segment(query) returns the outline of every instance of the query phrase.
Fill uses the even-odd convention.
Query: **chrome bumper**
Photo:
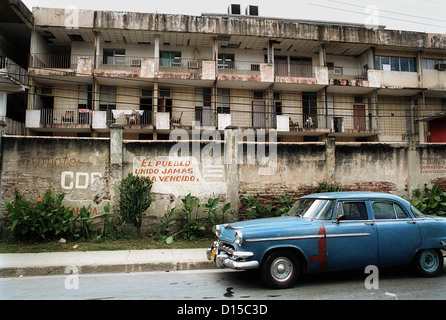
[[[259,262],[254,260],[248,261],[244,260],[253,256],[255,254],[251,252],[238,251],[220,250],[218,242],[214,242],[211,249],[207,249],[207,259],[216,262],[216,267],[220,269],[225,268],[230,268],[236,270],[247,270],[259,268]],[[211,258],[213,250],[215,253],[215,258],[213,259]]]

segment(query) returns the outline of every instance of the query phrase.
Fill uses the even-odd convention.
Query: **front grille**
[[[220,241],[219,245],[220,249],[230,254],[232,254],[235,250],[235,246],[234,248],[233,244],[227,243],[229,242]]]

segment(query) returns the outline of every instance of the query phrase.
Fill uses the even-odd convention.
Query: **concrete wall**
[[[4,136],[1,141],[1,191],[2,201],[13,201],[16,189],[27,198],[34,201],[49,189],[57,193],[65,192],[66,204],[78,210],[83,206],[92,205],[91,215],[101,215],[104,205],[110,202],[115,210],[119,203],[119,186],[122,179],[130,173],[151,177],[154,182],[152,193],[154,201],[148,212],[144,227],[153,230],[156,220],[162,217],[167,209],[181,204],[181,198],[191,193],[206,202],[209,197],[219,197],[222,201],[231,202],[232,208],[242,213],[245,209],[240,201],[241,196],[256,194],[263,204],[277,203],[283,194],[296,198],[302,195],[315,192],[320,182],[335,183],[348,190],[381,191],[407,196],[415,189],[438,182],[446,186],[446,144],[427,144],[419,145],[412,142],[391,144],[379,143],[335,143],[333,139],[311,143],[277,143],[266,146],[259,142],[245,142],[237,148],[232,142],[244,136],[244,132],[225,130],[226,142],[208,143],[179,143],[175,141],[122,141],[123,131],[119,126],[111,129],[111,139],[22,137]],[[5,216],[5,209],[1,207],[0,218]],[[277,160],[273,156],[276,152]]]
[[[92,204],[92,214],[99,214],[105,204],[110,200],[109,189],[109,143],[108,139],[59,138],[29,137],[20,137],[4,136],[2,140],[1,193],[3,201],[14,201],[15,189],[28,199],[36,201],[39,196],[43,196],[48,189],[58,193],[64,192],[67,205],[71,206],[76,209]]]

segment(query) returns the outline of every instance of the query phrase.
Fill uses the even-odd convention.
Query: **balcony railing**
[[[313,65],[307,63],[295,62],[287,63],[279,61],[276,61],[275,66],[275,76],[297,77],[310,78],[314,78],[314,69]]]
[[[29,65],[34,68],[53,69],[76,69],[78,65],[78,58],[89,58],[93,59],[93,56],[86,55],[80,54],[61,54],[49,53],[51,54],[43,53],[32,53],[30,56],[30,60]]]
[[[336,84],[343,80],[349,80],[347,81],[356,80],[368,80],[368,74],[367,69],[363,68],[351,67],[341,67],[336,66],[328,68],[328,73],[330,81],[331,80],[338,80],[340,81],[336,81]]]
[[[153,122],[152,119],[152,110],[111,110],[107,110],[107,115],[106,119],[107,125],[114,124],[114,123],[121,124],[125,126],[151,126]]]
[[[76,110],[68,109],[41,109],[40,116],[40,123],[46,125],[91,125],[92,112],[87,109],[80,109]]]
[[[0,75],[4,75],[9,77],[13,79],[19,83],[24,85],[28,85],[29,81],[28,72],[8,57],[4,57],[0,56]]]
[[[149,57],[137,56],[121,56],[117,57],[111,56],[98,56],[98,65],[97,69],[108,70],[116,70],[133,71],[137,71],[141,69],[143,59],[148,58]]]
[[[257,61],[241,61],[235,60],[237,61],[227,61],[223,62],[219,61],[218,66],[218,72],[221,74],[229,74],[250,75],[260,75],[260,67],[263,62]]]

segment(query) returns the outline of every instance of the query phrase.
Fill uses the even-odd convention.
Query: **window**
[[[368,216],[365,203],[363,202],[339,202],[338,204],[336,216],[338,220],[368,220]]]
[[[160,51],[160,58],[161,56],[160,64],[161,66],[170,67],[180,67],[181,65],[181,52],[175,51]]]
[[[116,109],[116,87],[110,86],[100,86],[100,111],[106,111]]]
[[[304,127],[309,128],[316,128],[318,127],[317,108],[317,94],[312,92],[303,92],[302,95],[302,103],[303,117],[303,121]]]
[[[235,60],[234,54],[218,54],[218,68],[221,69],[234,69],[234,58]]]
[[[404,211],[400,206],[392,202],[384,201],[376,201],[372,203],[372,207],[375,219],[378,220],[385,220],[406,219],[407,217],[406,213]]]
[[[425,69],[436,69],[438,64],[446,64],[446,59],[422,59],[422,68]]]
[[[103,64],[116,65],[124,65],[125,63],[125,49],[104,49],[103,54]]]
[[[312,199],[302,199],[297,201],[289,211],[288,215],[293,216],[300,216],[304,218],[312,219],[327,220],[331,220],[334,204],[333,200],[321,199]]]
[[[413,214],[415,217],[416,218],[424,218],[425,216],[422,212],[415,207],[413,206],[411,206],[411,210]]]
[[[390,71],[413,72],[416,72],[416,59],[411,57],[386,56],[377,55],[375,58],[375,67],[377,70]]]
[[[230,89],[221,89],[219,88],[217,92],[217,113],[222,114],[230,114]]]
[[[92,109],[92,86],[90,85],[79,85],[79,94],[78,105],[78,109]]]

